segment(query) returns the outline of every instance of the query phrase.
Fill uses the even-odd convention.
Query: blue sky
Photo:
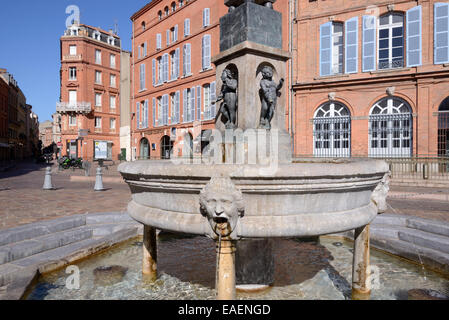
[[[59,40],[65,29],[65,22],[69,15],[65,13],[68,5],[76,5],[80,8],[81,16],[81,23],[98,27],[107,30],[112,29],[116,20],[124,51],[131,50],[131,41],[132,29],[130,16],[151,1],[149,0],[43,0],[38,1],[28,0],[15,0],[13,1],[2,1],[1,7],[0,32],[0,68],[5,68],[13,74],[27,98],[27,103],[33,105],[33,110],[39,117],[40,122],[51,119],[51,115],[55,112],[60,92],[59,72],[60,66],[60,44]]]

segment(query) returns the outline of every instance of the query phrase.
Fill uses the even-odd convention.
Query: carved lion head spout
[[[200,194],[200,206],[201,214],[208,219],[210,225],[215,234],[225,237],[229,236],[235,229],[239,218],[244,217],[244,205],[242,193],[236,187],[229,177],[212,177],[211,181],[207,184]]]

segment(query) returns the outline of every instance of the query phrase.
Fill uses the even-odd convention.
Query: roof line
[[[133,21],[135,20],[143,14],[161,2],[163,1],[161,0],[153,0],[150,2],[138,11],[131,16],[131,21]]]

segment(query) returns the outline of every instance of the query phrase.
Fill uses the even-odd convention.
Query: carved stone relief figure
[[[281,96],[280,90],[282,89],[284,83],[284,79],[281,79],[279,84],[276,84],[273,80],[273,69],[269,66],[265,66],[262,70],[262,79],[260,83],[260,88],[259,93],[261,101],[262,107],[261,111],[260,128],[270,130],[271,128],[271,122],[274,116],[275,111],[277,104],[277,98]]]
[[[223,84],[221,89],[221,93],[217,99],[217,102],[223,101],[220,106],[220,111],[221,112],[217,113],[222,115],[223,122],[225,123],[226,129],[235,129],[237,120],[237,109],[238,99],[237,95],[238,81],[234,77],[230,69],[225,68],[223,72],[221,77]]]

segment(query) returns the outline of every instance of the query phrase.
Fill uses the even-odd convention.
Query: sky
[[[2,1],[1,7],[0,30],[0,68],[5,68],[14,76],[27,99],[27,103],[33,106],[33,111],[38,115],[40,123],[51,119],[51,115],[56,112],[56,104],[59,100],[60,90],[59,72],[60,68],[60,38],[66,28],[66,21],[69,16],[66,12],[66,8],[71,5],[79,6],[81,23],[101,28],[105,30],[114,29],[114,24],[118,23],[118,35],[122,38],[122,49],[130,51],[131,47],[132,26],[130,18],[134,13],[151,1],[149,0],[40,0],[14,0],[12,1]]]

